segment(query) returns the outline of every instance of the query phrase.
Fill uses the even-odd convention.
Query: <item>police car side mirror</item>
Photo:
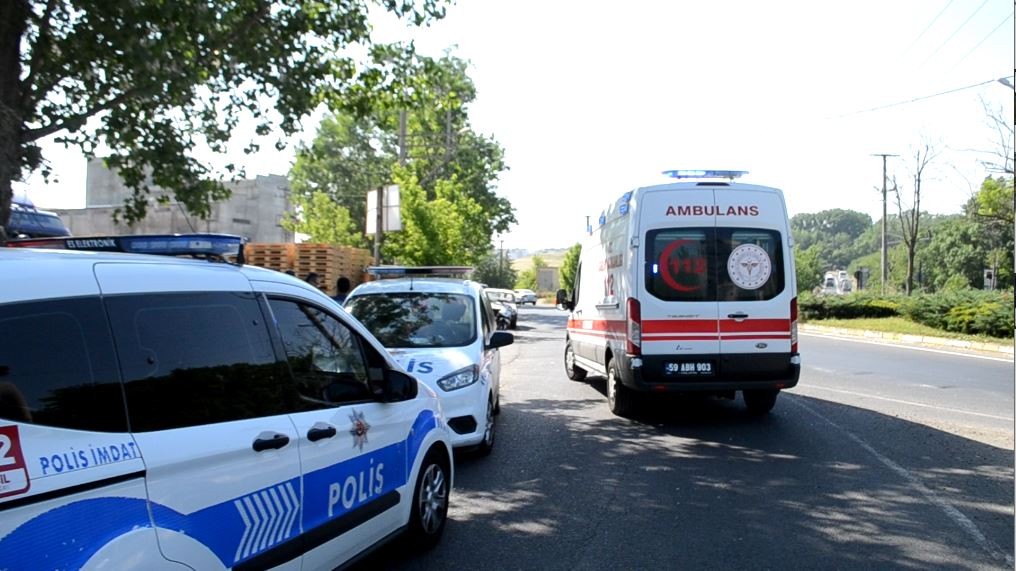
[[[513,344],[514,340],[514,336],[512,334],[505,331],[495,331],[491,336],[490,340],[487,345],[486,349],[494,349]]]
[[[417,396],[418,390],[417,380],[409,374],[394,370],[389,370],[386,374],[382,399],[385,402],[399,402],[413,399]]]
[[[574,308],[574,302],[567,300],[567,291],[563,289],[559,289],[556,293],[556,304],[558,308],[570,311]]]

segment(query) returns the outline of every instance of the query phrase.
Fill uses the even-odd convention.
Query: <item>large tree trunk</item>
[[[26,29],[30,8],[27,0],[0,0],[0,245],[5,244],[7,239],[6,229],[10,217],[12,196],[12,182],[20,177],[21,171],[21,134],[24,118],[23,114],[20,53],[22,37]]]

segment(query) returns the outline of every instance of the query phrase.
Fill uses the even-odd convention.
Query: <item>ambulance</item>
[[[589,373],[605,377],[609,410],[620,416],[630,416],[646,393],[710,393],[732,399],[739,390],[750,413],[763,415],[772,409],[781,390],[796,386],[800,372],[797,329],[797,292],[789,217],[780,189],[736,182],[746,171],[677,170],[664,172],[676,182],[639,188],[625,193],[605,209],[583,244],[573,292],[557,291],[558,306],[570,311],[564,350],[565,371],[570,380],[583,380]]]

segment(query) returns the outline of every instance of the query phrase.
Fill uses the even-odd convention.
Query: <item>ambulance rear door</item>
[[[787,214],[780,194],[773,189],[716,188],[717,217],[716,222],[717,297],[720,321],[720,351],[723,355],[738,354],[780,353],[787,354],[791,352],[791,302],[794,296],[791,269]]]
[[[664,356],[663,360],[647,358],[647,366],[652,361],[653,374],[673,378],[712,376],[719,350],[718,309],[715,297],[716,270],[713,266],[711,253],[715,234],[714,193],[712,187],[683,183],[670,188],[646,191],[639,204],[640,238],[644,268],[641,278],[639,301],[641,318],[641,349],[644,356]]]

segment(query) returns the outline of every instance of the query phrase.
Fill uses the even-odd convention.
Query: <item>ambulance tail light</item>
[[[790,311],[791,346],[791,353],[798,353],[798,301],[796,297],[791,300]]]
[[[626,352],[630,355],[641,355],[641,324],[640,305],[637,299],[633,298],[628,298],[626,304],[627,323],[626,346]]]

